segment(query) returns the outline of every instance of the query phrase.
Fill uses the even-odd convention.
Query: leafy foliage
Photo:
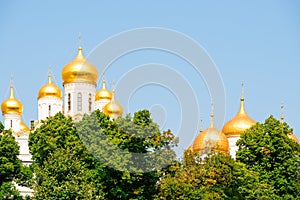
[[[259,175],[259,181],[272,185],[275,193],[285,199],[297,199],[300,195],[300,186],[298,182],[298,167],[300,164],[299,155],[300,149],[300,145],[287,137],[288,132],[289,133],[293,131],[286,123],[282,123],[271,115],[262,125],[258,123],[254,126],[246,131],[241,137],[241,138],[237,143],[239,149],[236,155],[237,160],[246,164],[247,168],[257,172]]]
[[[125,118],[120,118],[113,120],[99,111],[95,111],[90,115],[85,115],[82,121],[74,124],[71,118],[66,118],[60,113],[44,122],[35,132],[30,135],[29,142],[30,150],[34,160],[33,167],[36,175],[34,188],[36,199],[153,199],[154,194],[156,194],[158,189],[156,184],[163,172],[160,166],[167,167],[168,163],[164,159],[175,159],[175,153],[170,149],[176,144],[173,142],[174,136],[170,130],[164,132],[160,132],[158,125],[151,120],[149,111],[144,110],[136,113],[132,119],[128,114]],[[151,161],[155,158],[162,159],[152,163]],[[158,166],[154,164],[159,161],[162,165]],[[147,155],[143,157],[136,157],[136,155]],[[156,156],[158,151],[161,156]]]
[[[133,119],[128,115],[124,118],[119,118],[115,120],[111,120],[105,115],[97,110],[89,116],[85,116],[82,121],[77,124],[77,129],[80,135],[90,152],[103,164],[98,173],[100,176],[98,180],[105,186],[103,189],[106,195],[106,199],[153,199],[153,195],[157,193],[157,182],[162,175],[162,169],[175,160],[175,153],[170,149],[176,144],[173,142],[174,136],[170,130],[164,132],[160,132],[158,125],[151,120],[150,116],[150,112],[145,109],[134,114]]]
[[[161,181],[161,188],[157,199],[275,199],[278,197],[273,194],[271,185],[266,184],[262,184],[258,182],[258,174],[252,171],[247,170],[244,164],[236,162],[229,156],[221,153],[209,155],[209,156],[203,159],[199,158],[197,154],[188,151],[185,153],[184,164],[182,165],[177,165],[173,167],[173,171],[165,176]]]
[[[32,173],[28,167],[22,165],[22,161],[18,158],[19,152],[19,147],[12,134],[11,131],[5,131],[0,135],[0,199],[22,199],[18,191],[17,191],[13,182],[17,183],[22,186],[30,186],[32,177]]]
[[[4,130],[4,126],[0,120],[0,133]]]

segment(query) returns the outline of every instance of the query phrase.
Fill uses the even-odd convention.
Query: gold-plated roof
[[[1,107],[3,116],[5,114],[19,114],[21,115],[23,111],[23,106],[21,102],[15,98],[14,94],[14,90],[13,86],[10,86],[10,97],[2,103]]]
[[[111,100],[112,98],[112,92],[107,89],[106,88],[106,82],[103,78],[102,83],[102,89],[100,89],[100,90],[96,92],[95,99],[95,101],[104,100]]]
[[[227,122],[223,127],[222,131],[224,134],[228,136],[233,135],[238,135],[242,134],[245,130],[256,124],[256,121],[249,117],[245,110],[244,105],[244,98],[241,98],[240,101],[240,108],[236,116]]]
[[[227,138],[222,131],[217,130],[214,126],[213,119],[213,113],[211,116],[211,120],[210,127],[202,132],[200,131],[199,135],[196,138],[193,144],[193,151],[196,152],[206,153],[212,151],[225,153],[229,153],[229,143]]]
[[[82,48],[80,46],[78,49],[78,53],[74,60],[69,63],[63,68],[62,73],[62,78],[65,85],[66,83],[81,82],[90,83],[96,85],[98,78],[98,72],[95,66],[88,62],[85,58],[82,52]]]
[[[123,110],[122,106],[115,101],[114,96],[114,90],[112,93],[112,97],[111,101],[107,104],[105,106],[103,109],[104,114],[105,114],[111,117],[122,117],[123,111]]]
[[[292,133],[289,133],[287,134],[288,138],[289,138],[293,140],[297,143],[299,143],[299,141],[296,136]]]
[[[26,132],[30,131],[30,130],[26,124],[22,121],[20,123],[20,131],[22,132]]]
[[[62,92],[60,88],[54,84],[52,82],[52,77],[49,73],[48,78],[48,83],[46,85],[42,86],[40,90],[39,91],[38,95],[38,99],[45,97],[55,97],[61,99],[62,99]]]

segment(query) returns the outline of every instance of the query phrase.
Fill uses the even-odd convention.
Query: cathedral
[[[65,116],[71,116],[75,122],[76,121],[80,120],[84,114],[88,114],[98,109],[108,115],[113,119],[122,116],[123,112],[122,106],[117,103],[114,98],[114,91],[107,90],[105,79],[102,80],[102,88],[96,92],[96,88],[98,79],[98,72],[95,66],[88,62],[83,55],[81,46],[79,47],[77,56],[62,69],[62,75],[64,94],[59,87],[52,82],[52,76],[50,71],[48,75],[48,83],[41,87],[37,95],[38,101],[38,120],[32,121],[30,129],[22,120],[23,104],[15,98],[14,91],[14,87],[11,83],[10,90],[10,97],[4,101],[1,106],[2,113],[4,120],[4,129],[11,129],[16,138],[16,140],[20,146],[20,158],[24,164],[29,164],[31,160],[27,143],[30,130],[33,130],[39,126],[42,120],[45,120],[49,117],[53,116],[59,112],[63,112]]]
[[[42,121],[60,112],[66,116],[70,116],[75,121],[81,120],[84,114],[88,114],[98,109],[113,119],[123,116],[123,110],[121,105],[117,103],[114,97],[114,90],[111,91],[106,88],[106,82],[102,78],[102,85],[100,90],[96,91],[98,77],[98,72],[95,66],[86,60],[82,52],[82,48],[79,46],[77,56],[62,69],[63,91],[53,83],[51,73],[48,74],[48,82],[40,88],[37,94],[38,104],[38,119],[31,122],[30,129],[22,120],[23,104],[14,96],[14,86],[10,84],[10,93],[9,98],[2,102],[1,108],[4,121],[4,128],[12,131],[15,138],[20,147],[20,153],[19,157],[24,165],[29,165],[32,161],[28,146],[28,140],[30,132],[39,127]],[[246,112],[244,103],[245,101],[243,93],[240,102],[240,107],[236,115],[223,126],[222,130],[218,130],[214,125],[214,115],[212,107],[211,121],[209,127],[205,130],[200,129],[200,132],[188,149],[194,152],[207,152],[212,151],[230,154],[234,159],[237,148],[236,143],[244,131],[257,123]],[[16,185],[22,195],[31,194],[33,191],[28,188],[20,187]],[[287,135],[297,142],[299,142],[293,133]],[[283,114],[280,120],[284,121]]]

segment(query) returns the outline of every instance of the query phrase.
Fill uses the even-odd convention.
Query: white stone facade
[[[74,117],[76,120],[76,117],[81,117],[85,114],[89,114],[94,111],[95,96],[96,86],[93,84],[81,82],[73,82],[75,83],[70,83],[64,84],[64,113],[65,115]]]
[[[58,113],[58,112],[62,112],[63,106],[63,100],[59,98],[55,97],[43,97],[38,100],[38,117],[39,121],[44,120],[45,120],[49,117],[51,117]]]
[[[3,114],[4,120],[4,126],[6,130],[12,130],[13,132],[18,133],[20,131],[21,115],[19,114],[13,113]]]
[[[236,153],[238,149],[238,145],[237,147],[236,143],[240,138],[240,136],[238,135],[236,136],[232,136],[228,137],[229,145],[229,149],[231,157],[235,159],[236,157]]]
[[[93,109],[97,110],[99,109],[102,113],[104,107],[106,107],[104,106],[110,102],[111,101],[107,99],[103,99],[101,100],[95,101],[95,108]]]

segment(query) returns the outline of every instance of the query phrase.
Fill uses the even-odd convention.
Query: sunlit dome
[[[245,110],[244,105],[244,98],[241,98],[240,101],[240,108],[236,116],[227,122],[223,127],[222,131],[225,135],[229,136],[234,135],[239,135],[243,133],[244,131],[248,129],[252,126],[256,124],[256,121],[249,117]]]
[[[30,131],[30,130],[26,124],[22,121],[20,123],[20,131],[22,132],[26,132]]]
[[[82,52],[82,48],[80,46],[78,49],[78,53],[74,60],[69,63],[63,68],[62,73],[62,78],[64,82],[62,83],[66,84],[68,83],[79,82],[90,83],[96,85],[98,78],[98,72],[95,66],[88,62],[85,58]]]
[[[48,78],[48,83],[46,85],[42,86],[40,90],[39,91],[38,95],[38,99],[45,97],[55,97],[61,99],[62,99],[62,92],[60,88],[54,84],[52,82],[52,77],[49,73]]]
[[[108,104],[107,103],[103,109],[104,114],[108,115],[109,116],[114,118],[117,117],[122,117],[123,111],[123,110],[122,106],[115,101],[114,96],[114,90],[112,93],[112,99]]]
[[[96,92],[95,99],[95,101],[104,100],[111,100],[112,98],[112,92],[107,89],[106,88],[106,82],[103,78],[102,83],[102,89],[100,89],[100,90]]]
[[[289,138],[293,140],[297,143],[299,143],[299,141],[295,135],[296,134],[291,133],[289,133],[287,134],[288,138]]]
[[[195,152],[206,153],[212,151],[225,153],[229,153],[229,143],[227,138],[223,132],[218,130],[214,127],[213,119],[213,115],[211,116],[212,118],[211,123],[209,128],[203,131],[200,131],[199,135],[196,138],[193,144],[193,151]]]
[[[2,103],[1,107],[3,116],[4,115],[7,114],[17,114],[21,115],[23,111],[23,106],[21,102],[15,98],[14,94],[14,90],[13,86],[10,86],[10,97]]]

